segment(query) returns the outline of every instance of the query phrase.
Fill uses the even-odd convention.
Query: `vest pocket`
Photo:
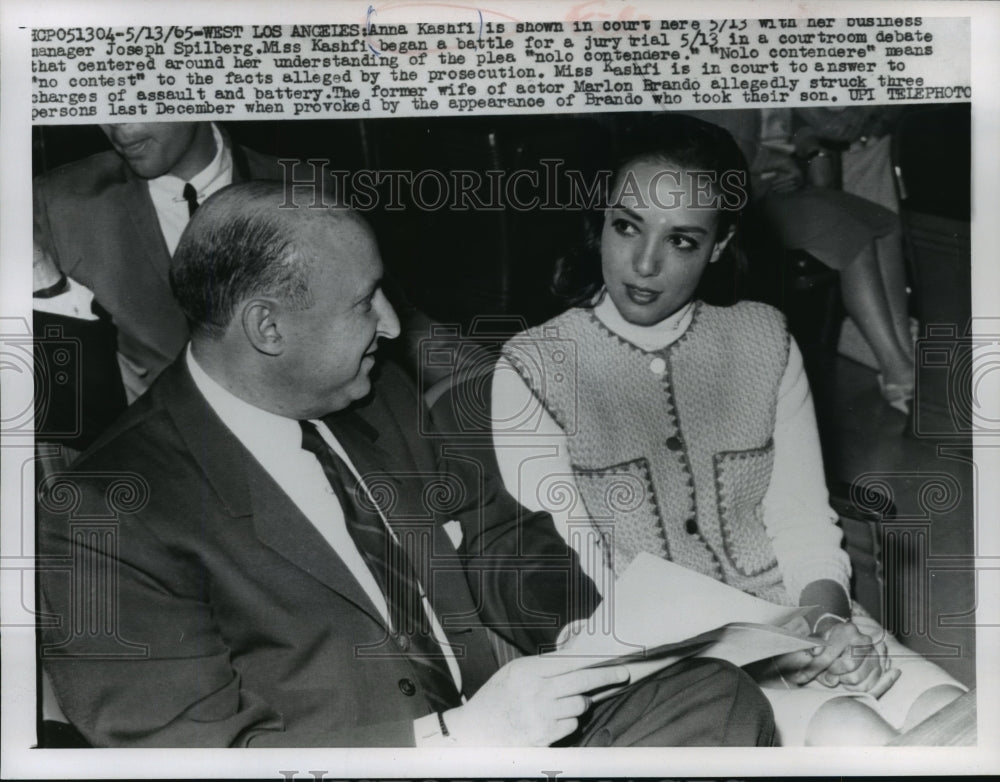
[[[601,533],[606,552],[613,552],[608,560],[617,575],[621,575],[638,553],[645,551],[664,558],[670,558],[647,458],[641,457],[634,460],[602,468],[588,469],[574,466],[574,474],[589,516]]]
[[[757,576],[777,566],[777,561],[762,518],[762,502],[769,484],[773,465],[773,441],[769,440],[763,448],[715,453],[713,458],[716,488],[716,499],[725,555],[732,567],[743,576]]]

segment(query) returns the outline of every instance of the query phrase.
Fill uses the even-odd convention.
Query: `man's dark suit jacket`
[[[89,742],[97,746],[412,746],[412,720],[432,711],[407,660],[388,639],[379,613],[326,541],[212,411],[194,385],[181,356],[74,467],[67,484],[50,484],[40,503],[40,571],[46,618],[42,619],[43,658],[63,710]],[[329,424],[370,486],[402,540],[421,541],[433,556],[420,558],[424,587],[457,653],[466,695],[470,697],[496,669],[481,619],[488,621],[528,653],[553,640],[562,624],[583,614],[597,594],[546,514],[528,514],[471,461],[441,461],[436,443],[417,431],[419,397],[403,373],[386,364],[367,402],[329,417]],[[464,537],[456,551],[443,524],[459,520]]]
[[[33,185],[35,218],[50,241],[50,248],[59,269],[94,292],[96,300],[110,313],[119,334],[119,351],[134,363],[148,371],[147,385],[177,356],[189,338],[186,322],[171,293],[168,277],[170,257],[145,180],[137,178],[118,153],[109,150],[59,168],[36,178]],[[236,145],[226,138],[233,155],[233,182],[253,179],[281,179],[283,171],[277,160]]]

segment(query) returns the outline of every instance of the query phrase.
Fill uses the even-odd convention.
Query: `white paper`
[[[647,553],[641,553],[615,583],[614,588],[589,621],[554,654],[586,657],[590,668],[623,663],[629,671],[629,682],[635,682],[691,656],[721,659],[741,667],[755,661],[809,648],[815,645],[815,640],[779,628],[811,608],[781,606],[759,599],[702,574]],[[602,700],[622,688],[611,688],[595,695],[595,700]]]
[[[755,597],[697,572],[647,553],[641,553],[632,562],[584,628],[562,647],[562,653],[609,657],[621,655],[662,656],[662,647],[694,639],[733,623],[780,627],[805,612],[809,608],[781,606]],[[737,639],[748,628],[733,628],[724,636],[718,632],[718,641],[706,638],[704,642],[713,644],[699,654],[729,659],[740,666],[761,657],[756,656],[748,660]],[[773,635],[780,648],[776,654],[812,646],[812,641],[779,635]]]

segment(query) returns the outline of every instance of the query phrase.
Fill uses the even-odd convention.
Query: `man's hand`
[[[468,746],[548,746],[576,730],[579,718],[590,708],[591,701],[587,694],[605,687],[627,683],[629,675],[625,666],[612,666],[588,669],[583,667],[589,660],[564,656],[550,655],[518,658],[503,667],[464,705],[448,711],[444,716],[451,736],[458,744]]]

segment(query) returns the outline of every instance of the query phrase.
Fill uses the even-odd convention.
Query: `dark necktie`
[[[344,462],[325,442],[314,424],[308,421],[300,421],[303,436],[302,447],[315,455],[342,508],[347,529],[384,595],[396,641],[411,663],[434,709],[440,711],[461,705],[461,698],[450,672],[441,646],[434,637],[423,605],[419,583],[411,563],[403,549],[388,531],[381,517],[368,501],[359,501],[362,487]]]
[[[185,183],[183,191],[183,199],[187,202],[189,217],[193,216],[199,205],[197,198],[197,192],[193,186],[189,183]]]

